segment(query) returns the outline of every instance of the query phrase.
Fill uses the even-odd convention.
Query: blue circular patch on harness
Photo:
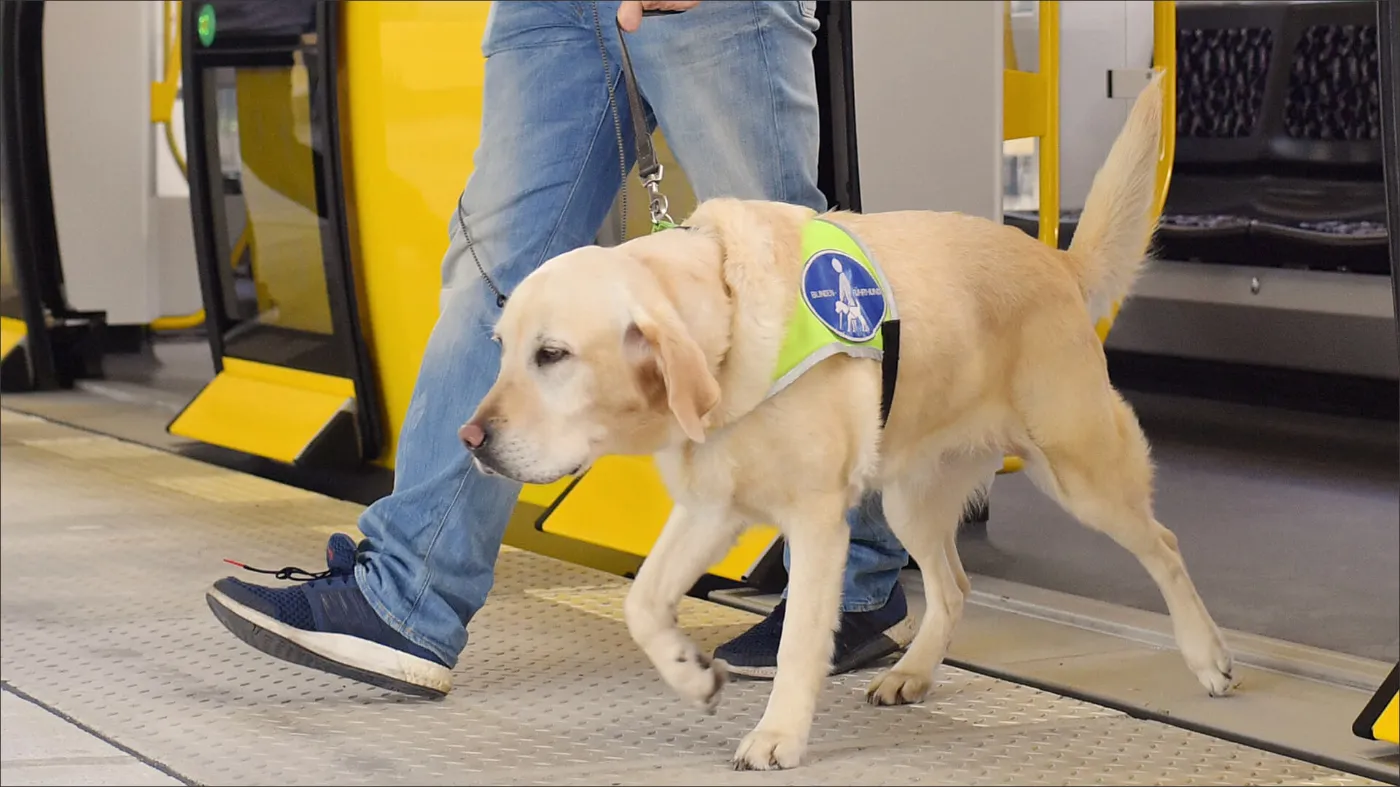
[[[823,251],[811,256],[804,269],[802,280],[803,289],[802,298],[814,316],[839,337],[850,342],[861,343],[873,338],[885,315],[886,306],[885,297],[879,283],[867,268],[847,254],[835,251]]]

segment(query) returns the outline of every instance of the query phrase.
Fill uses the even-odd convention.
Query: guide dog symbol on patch
[[[840,252],[824,251],[810,257],[805,267],[803,278],[803,299],[815,317],[838,336],[850,342],[861,343],[873,338],[884,317],[886,306],[884,294],[878,282],[868,269],[850,256]]]

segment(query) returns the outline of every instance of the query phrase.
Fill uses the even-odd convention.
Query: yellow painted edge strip
[[[22,343],[27,336],[27,324],[21,320],[5,317],[0,317],[0,359],[8,357],[11,352]]]

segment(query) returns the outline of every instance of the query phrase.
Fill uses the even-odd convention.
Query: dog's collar
[[[879,265],[857,237],[828,218],[822,216],[808,221],[802,231],[802,254],[804,261],[799,282],[799,301],[792,309],[774,373],[774,381],[765,398],[771,398],[825,359],[838,354],[881,360],[882,368],[881,425],[888,421],[897,379],[899,351],[899,319],[893,293]]]

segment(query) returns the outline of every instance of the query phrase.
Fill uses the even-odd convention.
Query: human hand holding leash
[[[683,12],[699,4],[700,0],[628,0],[620,5],[617,16],[618,23],[627,33],[635,32],[640,26],[644,13],[649,12],[676,13]]]

